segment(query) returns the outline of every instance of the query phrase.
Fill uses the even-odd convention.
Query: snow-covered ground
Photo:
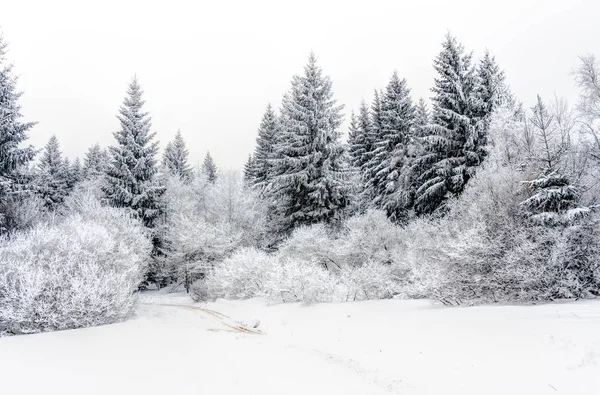
[[[137,317],[123,323],[93,328],[0,339],[0,386],[2,394],[162,394],[321,394],[398,394],[523,395],[552,394],[585,395],[600,394],[600,301],[582,301],[533,306],[491,306],[448,308],[426,301],[389,300],[307,306],[291,304],[269,306],[261,300],[223,301],[206,304],[193,304],[184,296],[146,293]]]

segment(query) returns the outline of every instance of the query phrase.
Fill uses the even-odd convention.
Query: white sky
[[[147,109],[153,117],[153,126],[163,147],[180,129],[188,145],[193,166],[210,150],[220,168],[241,167],[253,147],[257,128],[267,103],[279,107],[281,97],[289,87],[292,75],[300,73],[312,49],[326,73],[333,78],[335,95],[346,107],[346,120],[363,98],[370,101],[374,89],[384,87],[394,70],[407,79],[414,98],[429,97],[434,75],[432,63],[448,30],[479,57],[487,47],[496,56],[517,96],[529,106],[537,93],[549,99],[555,93],[574,103],[578,95],[569,73],[578,63],[577,56],[587,53],[600,54],[600,0],[594,0],[463,0],[317,1],[313,0],[157,1],[67,1],[4,0],[0,8],[0,30],[10,45],[8,56],[20,77],[18,87],[24,91],[21,102],[25,119],[40,122],[31,132],[31,142],[37,147],[43,146],[52,134],[56,134],[66,155],[72,159],[83,155],[89,146],[97,142],[104,146],[114,143],[112,133],[118,128],[117,113],[132,75],[137,74],[146,93]]]

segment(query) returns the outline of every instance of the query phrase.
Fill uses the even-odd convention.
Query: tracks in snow
[[[252,328],[246,326],[217,311],[198,306],[184,305],[176,304],[154,303],[141,303],[145,305],[149,305],[181,308],[208,316],[222,325],[238,333],[257,335],[265,334],[262,331]]]

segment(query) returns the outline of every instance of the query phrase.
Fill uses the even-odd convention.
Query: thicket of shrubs
[[[100,325],[122,321],[134,313],[137,301],[136,292],[144,274],[151,248],[149,239],[140,223],[119,210],[102,206],[98,200],[86,191],[79,191],[69,198],[62,215],[57,215],[51,220],[0,241],[0,335],[31,333]]]
[[[499,110],[491,120],[489,152],[485,163],[460,197],[448,203],[448,213],[442,217],[421,217],[402,227],[391,223],[383,212],[371,210],[347,219],[340,229],[331,229],[321,224],[298,228],[272,253],[261,252],[255,248],[243,249],[206,269],[207,276],[192,285],[192,296],[197,299],[264,297],[276,302],[301,301],[307,303],[400,297],[437,299],[448,305],[499,302],[547,301],[559,298],[597,297],[600,293],[600,216],[593,207],[596,191],[588,187],[566,211],[542,212],[545,218],[561,216],[559,221],[539,221],[540,213],[531,211],[525,204],[536,192],[527,187],[540,171],[535,157],[538,147],[524,118],[514,107],[508,106]],[[560,164],[563,171],[568,172],[569,165],[585,173],[578,165],[577,150],[564,151]],[[564,185],[544,190],[544,196],[558,198],[572,186]],[[580,178],[578,183],[595,184]]]

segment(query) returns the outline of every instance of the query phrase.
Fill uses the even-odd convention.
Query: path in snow
[[[540,395],[549,394],[588,395],[600,393],[600,301],[573,302],[538,306],[485,306],[469,308],[444,308],[425,301],[375,301],[305,307],[297,304],[268,306],[260,300],[226,301],[200,305],[191,303],[183,295],[150,297],[146,293],[137,317],[123,323],[93,328],[0,339],[0,389],[6,394],[166,394],[182,392],[189,394],[291,395],[298,394],[381,394]]]

